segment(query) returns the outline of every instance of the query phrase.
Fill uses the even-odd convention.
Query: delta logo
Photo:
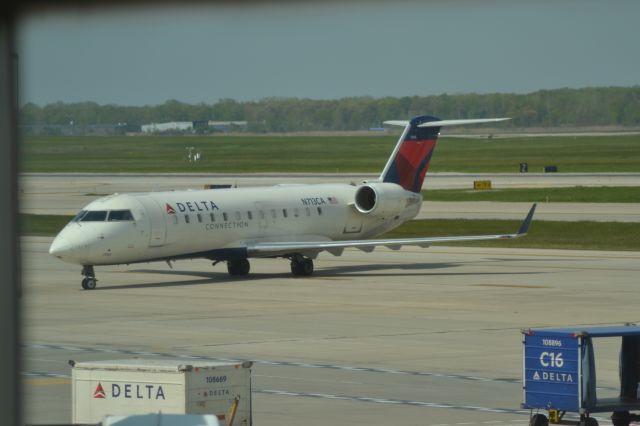
[[[100,382],[99,382],[94,392],[93,397],[95,399],[105,399],[106,397],[104,390]]]
[[[190,212],[212,212],[220,209],[213,201],[203,200],[201,201],[196,201],[176,202],[175,204],[177,208],[181,213]],[[176,214],[176,210],[170,203],[165,203],[165,209],[167,214],[174,215]]]
[[[133,384],[129,383],[119,384],[115,383],[111,385],[111,398],[136,399],[159,400],[164,400],[166,399],[163,387],[161,385],[145,384]],[[93,393],[93,399],[107,399],[107,395],[102,385],[99,381]]]

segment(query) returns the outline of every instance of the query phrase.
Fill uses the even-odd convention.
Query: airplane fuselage
[[[349,240],[373,237],[395,227],[416,216],[419,211],[422,199],[420,195],[407,191],[395,184],[376,184],[394,194],[390,206],[379,212],[363,213],[355,206],[356,185],[325,184],[321,185],[281,185],[270,187],[238,188],[121,194],[116,194],[98,199],[88,205],[61,233],[51,251],[63,261],[84,265],[102,265],[132,263],[156,260],[201,257],[217,260],[230,260],[247,258],[246,247],[263,241],[276,242]],[[91,212],[90,216],[82,216],[83,212]]]

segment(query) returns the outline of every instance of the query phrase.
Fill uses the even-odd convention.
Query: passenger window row
[[[198,223],[203,223],[207,218],[202,213],[198,213],[194,216]],[[293,217],[297,218],[301,216],[300,208],[292,208]],[[234,213],[234,219],[237,221],[243,220],[242,214],[239,210]],[[208,218],[209,222],[213,223],[216,222],[216,213],[210,212]],[[258,210],[258,216],[260,220],[265,220],[266,215],[264,210]],[[309,207],[305,207],[304,213],[306,217],[310,217],[312,214],[312,209]],[[283,208],[282,211],[282,218],[289,218],[289,209]],[[276,209],[270,209],[270,214],[272,219],[276,219],[278,215]],[[222,221],[226,223],[229,219],[229,216],[227,212],[222,212]],[[184,218],[185,223],[191,223],[191,215],[185,213]],[[253,220],[253,212],[249,210],[246,213],[247,220]],[[323,212],[322,207],[317,207],[316,211],[318,216],[322,216]],[[173,220],[174,224],[178,224],[178,217],[175,215]]]

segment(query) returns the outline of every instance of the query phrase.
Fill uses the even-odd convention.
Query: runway
[[[310,174],[200,175],[153,174],[133,175],[55,174],[24,174],[20,178],[21,212],[36,214],[74,215],[83,207],[96,198],[114,193],[193,189],[201,189],[206,184],[222,184],[243,186],[264,186],[277,184],[322,183],[346,183],[377,179],[376,175],[334,174]],[[473,180],[491,180],[494,188],[585,186],[640,186],[640,174],[534,174],[496,174],[486,175],[451,173],[430,173],[425,181],[425,189],[448,189],[473,188]],[[640,221],[640,203],[540,203],[536,215],[536,220],[566,220],[611,221],[634,222]],[[429,202],[428,195],[418,219],[436,218],[479,219],[522,219],[530,207],[529,203],[467,202]]]
[[[397,424],[439,426],[527,424],[528,414],[521,411],[521,327],[612,324],[640,321],[637,306],[637,277],[640,270],[640,252],[614,252],[433,247],[427,249],[377,250],[371,254],[348,249],[341,258],[323,254],[316,261],[316,274],[311,278],[293,278],[286,260],[254,260],[250,277],[230,280],[223,265],[212,266],[205,260],[176,262],[173,269],[162,263],[97,268],[98,290],[81,291],[79,267],[62,263],[47,254],[50,238],[30,237],[22,239],[24,277],[23,316],[25,419],[27,423],[69,422],[71,409],[68,360],[113,359],[128,357],[178,357],[182,359],[253,359],[254,418],[257,425],[303,424],[308,425],[343,424],[380,425]],[[617,345],[596,346],[597,359],[608,359],[599,370],[599,397],[617,386]]]

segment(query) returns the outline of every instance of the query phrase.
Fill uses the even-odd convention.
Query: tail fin
[[[443,120],[430,116],[418,116],[409,121],[401,120],[385,121],[383,124],[405,126],[404,130],[380,177],[380,181],[395,183],[401,186],[406,190],[419,193],[429,166],[441,127],[468,124],[475,124],[508,120],[508,118],[458,120]]]

